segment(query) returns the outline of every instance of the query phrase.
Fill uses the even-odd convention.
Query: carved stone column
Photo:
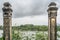
[[[3,39],[6,40],[12,40],[12,35],[11,31],[12,23],[12,11],[11,6],[9,2],[5,2],[4,5],[3,9],[2,7],[3,13]]]
[[[51,2],[48,7],[49,7],[47,11],[48,11],[48,40],[57,40],[57,21],[56,23],[57,16],[57,12],[58,8],[56,7],[56,3],[52,2]]]

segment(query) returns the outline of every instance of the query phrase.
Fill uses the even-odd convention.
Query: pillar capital
[[[5,2],[3,5],[3,9],[2,7],[3,12],[7,13],[8,12],[12,12],[11,6],[12,7],[10,3],[9,2]]]
[[[57,15],[57,11],[58,9],[55,2],[51,2],[48,6],[48,10],[47,10],[49,18],[50,17],[56,17]]]
[[[50,11],[57,11],[59,9],[56,7],[56,3],[55,2],[51,2],[48,6],[49,7],[47,11],[49,12]]]

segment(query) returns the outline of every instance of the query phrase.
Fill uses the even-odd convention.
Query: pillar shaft
[[[4,32],[4,40],[12,40],[11,36],[12,38],[11,33],[11,26],[12,28],[11,21],[11,17],[6,17],[6,15],[3,19],[5,20],[3,20],[4,24],[4,30],[3,28]]]
[[[51,21],[53,20],[50,18],[48,18],[48,40],[57,40],[57,27],[56,23],[56,19],[55,17],[55,21]]]

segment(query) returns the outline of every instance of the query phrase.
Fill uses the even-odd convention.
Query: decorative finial
[[[10,6],[11,8],[11,4],[9,2],[5,2],[4,5],[4,6],[9,7]]]
[[[56,3],[55,2],[51,2],[48,7],[52,6],[56,6]]]

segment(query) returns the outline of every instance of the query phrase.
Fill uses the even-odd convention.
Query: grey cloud
[[[31,0],[31,3],[29,5],[27,2],[27,5],[22,5],[24,4],[20,3],[17,2],[22,0],[14,0],[10,1],[12,0],[8,1],[11,3],[13,11],[13,17],[16,18],[20,17],[31,16],[42,15],[47,14],[47,10],[49,3],[53,0]],[[1,7],[0,5],[0,11],[2,6],[0,3]],[[57,1],[55,0],[54,0],[52,1]],[[24,1],[25,0],[23,0],[23,1]],[[2,3],[3,5],[3,2]]]
[[[46,14],[47,8],[48,5],[47,5],[49,1],[47,0],[48,1],[40,0],[33,0],[31,5],[30,6],[28,5],[25,7],[20,7],[22,6],[17,4],[16,8],[17,6],[17,8],[18,9],[14,10],[14,17],[19,17],[30,16],[41,15]],[[45,10],[46,10],[46,11],[45,12]]]
[[[3,3],[2,0],[1,0],[0,5],[0,12],[2,12],[2,7]]]

